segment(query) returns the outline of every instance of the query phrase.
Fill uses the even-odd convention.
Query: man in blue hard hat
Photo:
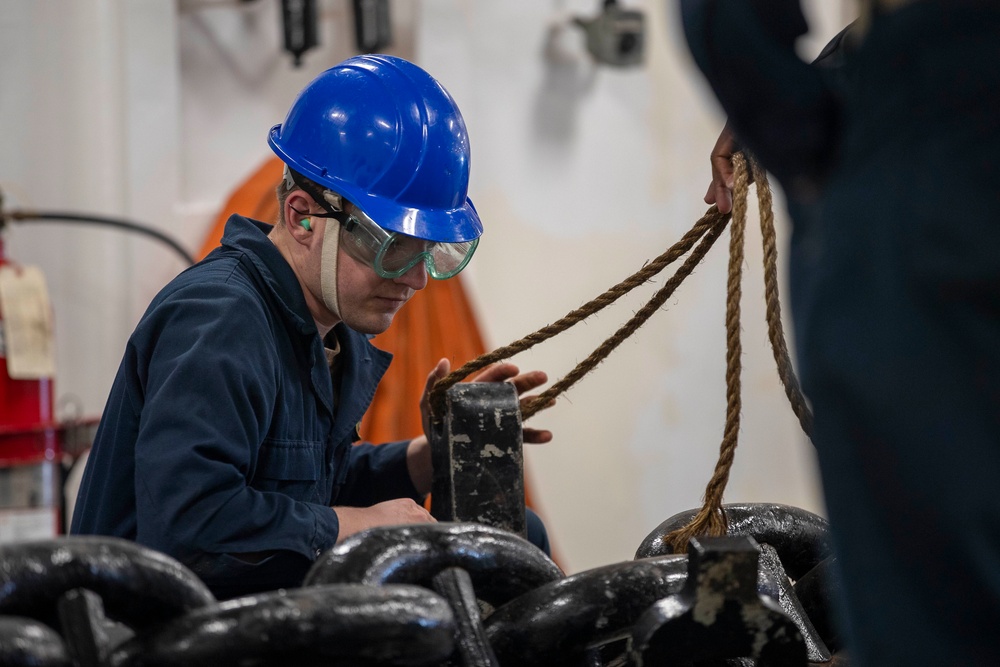
[[[219,598],[298,585],[317,556],[348,536],[374,526],[434,521],[420,503],[431,489],[432,469],[427,437],[380,445],[358,444],[357,427],[392,356],[370,345],[368,337],[386,330],[396,313],[429,280],[453,277],[469,263],[482,233],[482,223],[468,196],[469,144],[464,121],[452,98],[436,80],[412,63],[388,55],[355,56],[320,75],[298,95],[283,124],[272,127],[267,142],[287,167],[278,192],[280,219],[274,227],[235,215],[227,222],[221,245],[202,262],[179,275],[156,296],[131,337],[91,451],[73,517],[71,532],[126,537],[178,558],[200,576]],[[509,362],[484,371],[478,381],[511,381],[521,393],[538,387],[548,379],[539,371],[522,374]],[[544,549],[546,537],[537,517],[529,516],[529,538]],[[552,438],[548,431],[524,429],[525,442],[546,442]],[[429,375],[428,386],[450,370],[444,359]]]

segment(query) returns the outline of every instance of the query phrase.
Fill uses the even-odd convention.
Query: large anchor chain
[[[66,538],[0,546],[0,665],[56,667],[156,667],[179,664],[204,667],[334,664],[475,667],[678,665],[801,665],[830,662],[838,643],[827,613],[835,580],[825,520],[796,508],[765,504],[726,506],[729,536],[692,539],[688,554],[669,554],[661,535],[690,519],[690,511],[664,521],[640,546],[636,559],[566,576],[544,553],[513,532],[474,523],[440,523],[370,529],[351,537],[318,558],[302,586],[218,602],[192,572],[172,558],[127,541],[110,538]]]
[[[522,538],[502,529],[471,523],[436,523],[393,528],[375,528],[350,538],[321,557],[306,576],[305,585],[335,582],[354,582],[376,585],[402,582],[425,586],[439,592],[448,599],[458,623],[456,664],[462,667],[491,667],[501,665],[483,631],[479,599],[493,607],[502,605],[549,582],[563,578],[563,572],[539,549]]]

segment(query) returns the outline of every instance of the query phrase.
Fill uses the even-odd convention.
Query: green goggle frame
[[[383,229],[353,205],[348,205],[347,210],[338,212],[331,215],[340,222],[341,230],[340,245],[349,256],[372,267],[381,278],[397,279],[422,261],[431,277],[439,280],[454,277],[468,264],[478,245],[478,238],[465,242],[450,243],[430,241]]]

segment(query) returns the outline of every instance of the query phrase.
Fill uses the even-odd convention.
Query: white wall
[[[179,142],[177,128],[178,81],[173,57],[176,51],[175,13],[171,2],[151,3],[2,0],[0,14],[0,179],[9,207],[86,211],[131,217],[176,234],[173,211],[178,204],[177,182]],[[100,412],[128,334],[150,295],[184,264],[152,242],[102,228],[59,225],[18,224],[5,232],[7,255],[22,263],[39,265],[47,277],[56,315],[58,394],[64,414]]]
[[[620,71],[592,65],[568,16],[595,14],[597,0],[397,0],[394,5],[398,42],[391,51],[416,60],[449,88],[465,115],[473,146],[471,194],[488,229],[466,277],[490,345],[503,345],[557,319],[631,273],[680,238],[706,208],[701,200],[709,178],[707,156],[723,120],[686,54],[671,2],[626,2],[648,13],[648,59],[644,67]],[[193,251],[199,247],[207,223],[230,190],[268,156],[266,129],[280,120],[296,92],[316,73],[353,53],[347,0],[321,0],[323,47],[306,55],[304,68],[294,70],[280,48],[277,0],[238,3],[159,0],[0,0],[0,181],[10,205],[85,210],[131,216],[172,234]],[[573,571],[630,558],[643,537],[667,516],[698,505],[717,458],[724,417],[724,316],[727,237],[723,237],[705,262],[651,321],[553,407],[532,420],[556,432],[554,443],[528,451],[531,481],[564,566]],[[88,415],[100,412],[129,331],[156,290],[183,266],[164,246],[111,231],[23,225],[4,233],[11,257],[43,267],[56,309],[60,397],[73,397]],[[783,502],[822,512],[810,446],[801,435],[777,381],[764,323],[759,229],[749,221],[743,305],[743,417],[741,441],[725,500]],[[561,377],[638,309],[658,286],[652,285],[515,361]],[[815,34],[802,47],[809,56],[850,17],[846,1],[809,1]],[[785,235],[784,210],[779,210],[779,234]]]

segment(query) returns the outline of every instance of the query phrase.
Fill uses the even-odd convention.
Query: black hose
[[[115,218],[90,214],[81,214],[51,211],[13,210],[5,213],[4,217],[11,220],[42,222],[55,222],[59,221],[102,224],[148,235],[168,245],[184,258],[189,265],[193,265],[196,260],[177,241],[158,231],[142,224],[119,218]]]

